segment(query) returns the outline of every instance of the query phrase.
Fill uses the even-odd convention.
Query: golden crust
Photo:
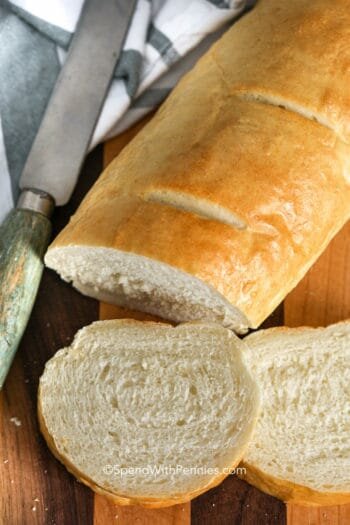
[[[350,26],[349,22],[350,4],[349,0],[296,0],[290,1],[270,0],[260,0],[255,8],[235,25],[233,30],[227,32],[221,41],[211,49],[218,66],[218,72],[224,72],[225,79],[232,92],[254,92],[269,97],[275,97],[307,110],[336,131],[345,141],[350,142],[350,95],[348,87],[350,82]]]
[[[266,493],[278,498],[286,502],[302,505],[311,506],[338,505],[345,504],[350,502],[350,493],[322,492],[314,490],[308,487],[296,484],[286,480],[280,479],[270,475],[245,461],[241,461],[240,467],[244,467],[246,471],[244,475],[238,470],[239,477]]]

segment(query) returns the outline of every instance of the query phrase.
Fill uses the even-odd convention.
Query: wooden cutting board
[[[194,525],[282,525],[286,523],[296,525],[350,525],[350,505],[312,509],[284,504],[276,499],[266,495],[233,476],[226,479],[221,485],[187,504],[156,510],[116,506],[77,482],[49,452],[38,430],[36,415],[36,396],[38,381],[46,361],[62,346],[69,344],[76,330],[98,318],[119,317],[132,314],[96,302],[79,294],[50,271],[45,271],[32,317],[4,389],[0,395],[0,525],[107,525],[112,524],[135,525],[186,525],[190,523]],[[350,223],[340,233],[306,277],[264,325],[269,326],[285,323],[293,327],[304,324],[321,325],[350,317]],[[69,205],[57,210],[53,221],[55,234],[61,229],[99,173],[103,164],[108,164],[142,126],[144,122],[106,144],[103,159],[101,147],[94,151],[85,164],[81,179]]]

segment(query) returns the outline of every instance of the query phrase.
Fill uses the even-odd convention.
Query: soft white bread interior
[[[241,459],[255,426],[259,405],[259,397],[257,388],[241,359],[241,342],[233,333],[217,325],[195,323],[185,324],[174,328],[167,325],[126,320],[96,322],[78,332],[70,348],[61,349],[46,365],[39,387],[38,410],[41,429],[52,451],[78,479],[120,504],[137,504],[152,507],[160,507],[186,501],[219,483]],[[122,468],[128,469],[121,475]]]
[[[177,86],[152,120],[122,152],[100,178],[68,225],[51,245],[45,258],[46,264],[83,292],[94,297],[177,321],[200,319],[216,321],[239,332],[258,326],[297,283],[350,216],[349,134],[350,109],[350,55],[349,50],[350,0],[327,1],[323,0],[260,0],[255,8],[224,35]]]
[[[88,246],[72,245],[58,248],[51,247],[45,258],[47,265],[57,270],[63,279],[70,282],[82,293],[108,303],[115,304],[134,310],[144,312],[177,322],[188,320],[202,320],[214,321],[243,333],[247,330],[248,322],[244,315],[213,288],[191,274],[178,270],[170,265],[159,262],[151,258],[125,251],[99,246]]]
[[[342,322],[322,329],[302,328],[295,329],[277,328],[256,332],[245,339],[247,346],[245,361],[260,388],[262,400],[262,409],[254,435],[245,454],[243,463],[246,468],[245,479],[264,491],[282,499],[308,505],[312,504],[329,505],[350,502],[350,322]]]

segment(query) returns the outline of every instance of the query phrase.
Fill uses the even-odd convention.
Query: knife
[[[50,218],[55,205],[62,205],[67,203],[73,191],[108,89],[130,23],[136,0],[86,0],[63,67],[59,75],[20,179],[21,192],[16,208],[8,215],[0,229],[0,385],[1,389],[26,326],[36,297],[43,270],[43,257],[49,242],[51,230]]]

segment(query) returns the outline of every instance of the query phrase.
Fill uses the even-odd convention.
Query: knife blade
[[[68,201],[72,193],[93,134],[130,22],[137,0],[85,0],[79,22],[71,43],[65,63],[59,75],[20,179],[21,194],[16,209],[12,210],[0,228],[0,389],[3,384],[29,318],[40,282],[43,269],[42,259],[50,238],[51,226],[49,218],[55,205],[63,205]]]
[[[56,205],[66,204],[73,190],[103,103],[125,35],[135,2],[128,0],[87,0],[63,68],[58,78],[42,121],[26,163],[20,181],[20,188],[36,188],[48,193],[54,198]]]

